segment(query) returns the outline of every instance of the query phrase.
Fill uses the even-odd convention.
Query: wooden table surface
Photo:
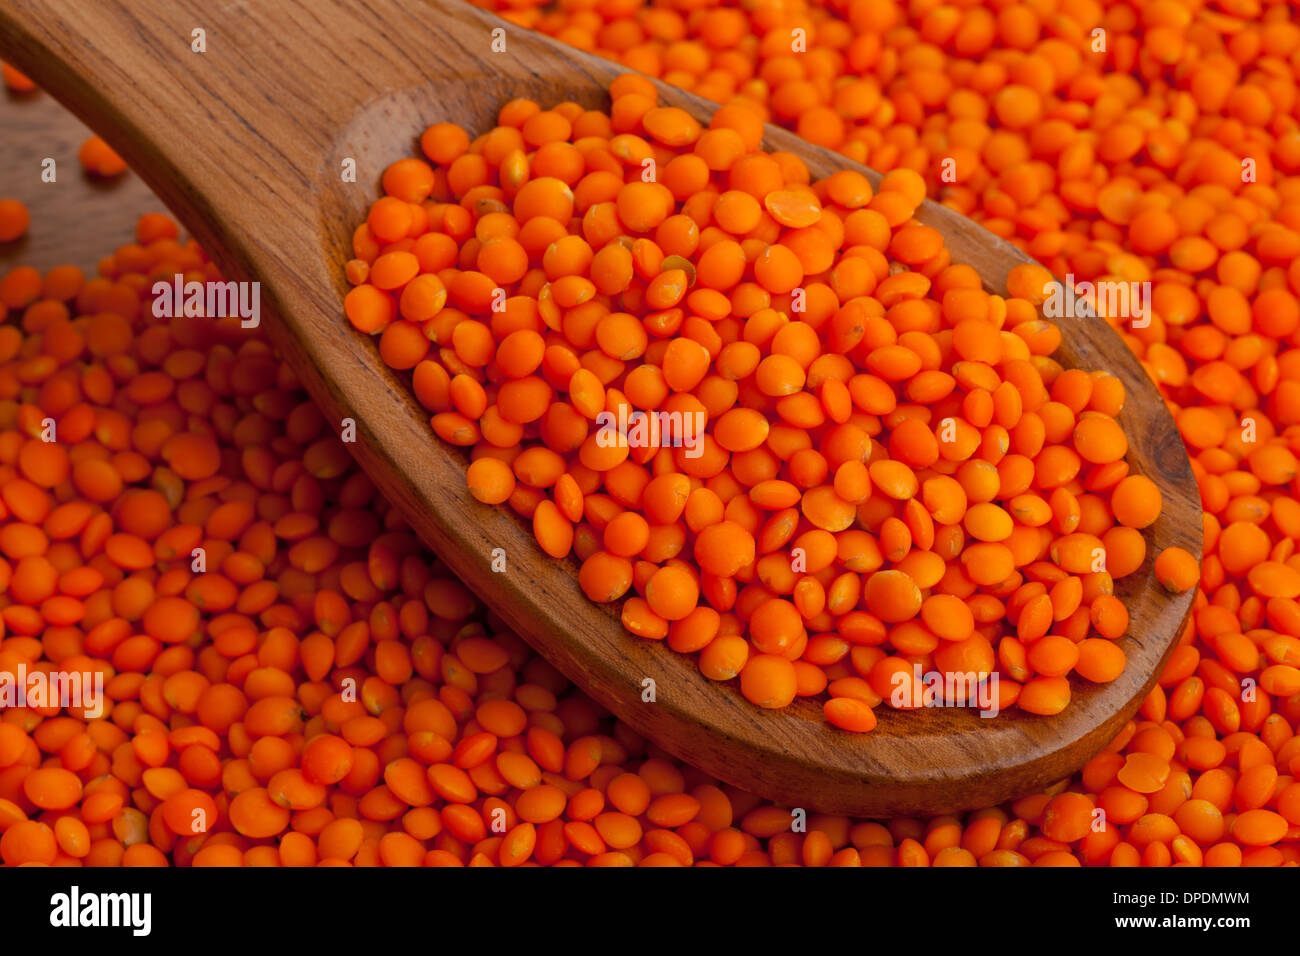
[[[0,198],[14,198],[26,203],[32,220],[26,236],[15,242],[0,243],[0,273],[22,263],[44,270],[61,263],[74,263],[93,275],[98,259],[133,239],[135,219],[142,213],[166,209],[137,176],[129,171],[108,181],[86,175],[76,157],[80,146],[91,135],[88,129],[50,96],[40,91],[19,95],[0,88]],[[42,162],[47,158],[55,160],[56,181],[42,182]]]

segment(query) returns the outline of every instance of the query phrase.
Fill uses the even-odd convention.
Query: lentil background
[[[643,865],[1295,865],[1300,858],[1300,604],[1300,505],[1295,452],[1300,445],[1300,255],[1300,27],[1291,4],[889,4],[639,4],[627,1],[541,8],[512,4],[504,15],[722,102],[743,96],[806,137],[880,169],[915,168],[940,199],[1021,245],[1060,276],[1153,282],[1154,318],[1147,330],[1119,329],[1164,391],[1192,456],[1205,510],[1205,556],[1192,624],[1137,719],[1076,777],[1036,796],[961,817],[875,822],[812,816],[807,833],[790,832],[790,813],[682,767],[610,720],[512,636],[424,551],[361,475],[269,347],[222,322],[155,321],[144,300],[153,275],[213,270],[165,217],[141,219],[135,241],[102,260],[97,277],[14,268],[0,282],[9,324],[0,331],[1,666],[101,667],[114,705],[105,719],[85,721],[75,712],[6,710],[0,721],[0,860],[71,865],[552,864]],[[344,705],[335,690],[346,676],[358,680],[360,700]],[[60,443],[39,442],[39,421],[56,417]],[[186,555],[201,543],[209,570],[192,574]],[[202,836],[186,830],[197,809],[212,823]],[[792,29],[805,30],[808,52],[790,51]],[[1091,830],[1094,807],[1106,810],[1107,828]],[[943,160],[953,158],[956,183],[942,182]],[[1095,28],[1105,30],[1105,52],[1092,52]]]

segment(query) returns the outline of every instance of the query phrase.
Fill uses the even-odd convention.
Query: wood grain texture
[[[0,273],[19,264],[34,266],[43,271],[62,263],[73,263],[92,275],[101,256],[134,239],[134,222],[140,214],[165,209],[140,178],[130,172],[107,181],[86,175],[76,158],[79,147],[92,133],[82,122],[42,91],[18,95],[0,88],[0,196],[25,202],[33,220],[26,235],[17,241],[0,243]],[[41,181],[41,162],[48,156],[58,164],[55,183]]]
[[[383,367],[373,342],[353,333],[342,318],[343,263],[386,164],[414,153],[417,135],[432,121],[453,121],[477,133],[490,127],[498,106],[514,96],[606,106],[605,85],[623,70],[453,0],[250,0],[211,11],[200,0],[107,0],[93,5],[55,0],[7,0],[0,12],[0,55],[7,56],[104,135],[196,235],[230,277],[260,279],[272,338],[331,420],[353,417],[359,428],[355,456],[426,542],[512,626],[558,668],[626,722],[674,754],[726,781],[794,807],[877,816],[936,813],[991,805],[1062,779],[1093,756],[1131,716],[1152,684],[1190,609],[1191,593],[1170,597],[1151,578],[1151,556],[1173,543],[1201,555],[1201,515],[1196,487],[1176,429],[1153,385],[1117,336],[1099,320],[1066,320],[1058,358],[1066,365],[1111,370],[1125,382],[1129,400],[1120,420],[1131,438],[1133,466],[1162,486],[1166,513],[1147,533],[1148,561],[1119,586],[1133,619],[1124,677],[1103,687],[1072,679],[1074,700],[1062,716],[1044,719],[1015,713],[984,721],[970,710],[880,711],[880,726],[868,736],[842,734],[824,722],[819,701],[804,701],[776,714],[750,706],[733,686],[719,686],[700,676],[694,660],[622,632],[613,609],[590,604],[576,584],[576,561],[555,562],[541,556],[524,524],[509,512],[480,505],[465,491],[465,455],[436,440],[405,379]],[[1008,269],[1026,260],[1018,250],[950,211],[928,203],[920,217],[946,234],[954,261],[971,263],[993,292],[1003,292]],[[766,146],[799,152],[817,177],[854,164],[769,126]],[[661,98],[706,119],[714,105],[661,84]],[[340,183],[339,164],[347,156],[358,161],[359,183]],[[488,555],[499,546],[508,553],[508,573],[491,574]],[[190,52],[193,28],[207,30],[208,53]],[[641,703],[642,678],[658,682],[658,702]],[[490,53],[491,30],[506,30],[507,52]]]

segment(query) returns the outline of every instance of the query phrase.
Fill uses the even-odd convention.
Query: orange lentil
[[[122,174],[126,169],[126,163],[99,136],[92,136],[83,142],[78,151],[78,160],[86,172],[105,178],[111,178]]]
[[[29,226],[30,218],[26,206],[20,201],[10,198],[0,198],[0,242],[11,242],[17,240],[25,234]]]

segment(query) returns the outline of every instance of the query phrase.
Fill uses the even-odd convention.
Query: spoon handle
[[[254,206],[258,225],[277,216],[291,216],[304,191],[312,190],[323,160],[339,128],[379,95],[436,78],[503,76],[534,65],[539,37],[457,0],[252,0],[215,6],[201,0],[8,0],[0,6],[0,53],[104,137],[187,224],[217,221],[236,227],[253,225],[246,211]],[[492,54],[493,28],[510,30],[508,54]]]

